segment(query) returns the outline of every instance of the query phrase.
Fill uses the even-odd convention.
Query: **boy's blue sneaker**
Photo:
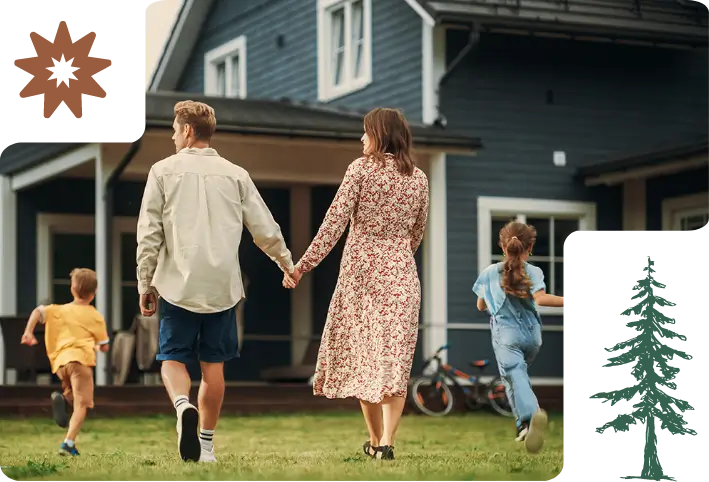
[[[79,456],[80,454],[75,445],[69,446],[65,441],[61,446],[58,453],[63,456]]]

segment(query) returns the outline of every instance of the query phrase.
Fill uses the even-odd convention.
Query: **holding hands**
[[[284,276],[282,284],[285,288],[289,289],[293,289],[298,285],[303,274],[298,268],[295,268],[293,272],[289,274],[289,273],[284,272]]]

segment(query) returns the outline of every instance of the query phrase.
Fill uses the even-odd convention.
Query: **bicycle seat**
[[[489,363],[489,360],[487,359],[484,359],[480,360],[476,360],[471,362],[470,365],[474,367],[482,368],[486,367]]]

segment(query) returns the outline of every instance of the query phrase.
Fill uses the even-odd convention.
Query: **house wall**
[[[447,164],[448,240],[448,322],[453,323],[486,323],[486,315],[476,312],[471,288],[477,273],[477,196],[497,196],[562,200],[596,201],[598,205],[597,228],[602,229],[619,229],[621,225],[619,203],[623,195],[620,187],[588,189],[575,176],[576,169],[585,163],[602,160],[621,153],[652,149],[656,145],[677,144],[707,133],[707,52],[657,49],[529,37],[483,34],[477,47],[453,71],[442,89],[441,110],[448,120],[449,128],[467,132],[483,139],[484,147],[474,159],[449,155]],[[449,340],[456,339],[451,355],[455,362],[491,353],[488,330],[449,330]],[[538,376],[557,376],[561,374],[562,333],[545,331],[545,348],[531,372]],[[649,182],[648,227],[657,225],[658,196],[664,196],[668,190],[687,188],[672,180]],[[451,62],[468,41],[468,32],[449,30],[447,34],[447,63]],[[551,154],[557,150],[566,151],[566,167],[554,167]],[[559,317],[545,317],[546,324],[561,324]]]
[[[57,179],[18,193],[18,259],[23,260],[18,265],[18,314],[28,314],[37,305],[37,213],[72,214],[94,215],[94,180]],[[245,231],[240,250],[240,257],[243,271],[251,280],[245,307],[245,335],[289,336],[291,332],[290,319],[290,292],[281,288],[282,273],[275,264],[254,245],[249,233]],[[233,380],[247,380],[258,379],[260,370],[271,366],[290,365],[291,345],[290,340],[276,341],[256,339],[244,341],[241,359],[228,363],[225,369],[227,378]],[[290,229],[289,189],[259,188],[260,193],[269,207],[288,241]],[[144,187],[144,183],[122,182],[116,186],[115,215],[137,217]],[[85,258],[71,253],[54,253],[54,263],[60,269],[68,272],[68,268],[76,259]],[[135,272],[135,249],[129,249],[122,262]],[[190,370],[198,375],[198,365]],[[76,249],[82,249],[82,245],[77,242]],[[124,319],[132,315],[124,313]]]
[[[317,0],[216,0],[202,28],[202,32],[178,85],[179,91],[200,93],[204,91],[204,56],[208,51],[242,35],[246,35],[247,49],[247,96],[253,98],[287,99],[311,102],[317,101]],[[402,108],[409,119],[421,120],[421,18],[402,0],[372,1],[372,46],[373,50],[372,83],[361,91],[333,100],[329,104],[365,111],[381,105]],[[279,34],[284,38],[283,48],[276,45]]]
[[[683,172],[668,176],[650,179],[646,182],[646,218],[647,230],[662,230],[662,203],[665,199],[705,192],[709,191],[709,168],[704,167],[702,168]]]

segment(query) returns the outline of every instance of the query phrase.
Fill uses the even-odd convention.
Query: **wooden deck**
[[[222,413],[230,414],[284,413],[359,410],[359,403],[354,399],[334,400],[313,396],[312,387],[300,384],[231,384],[227,386]],[[95,391],[95,403],[94,416],[124,416],[142,414],[171,414],[173,410],[163,386],[124,385],[120,386],[97,387]],[[50,416],[50,393],[59,386],[16,385],[14,386],[0,386],[0,416]],[[542,386],[535,389],[541,406],[552,411],[563,411],[563,386]],[[196,398],[197,390],[195,386],[192,390],[192,399]],[[455,410],[463,410],[462,401]]]

